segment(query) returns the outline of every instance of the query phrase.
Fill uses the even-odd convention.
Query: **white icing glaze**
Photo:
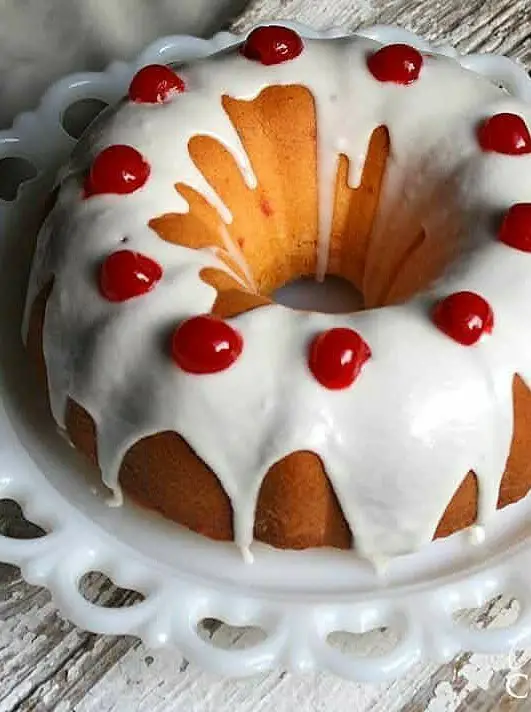
[[[355,38],[339,40],[307,40],[299,58],[268,68],[232,52],[180,69],[189,90],[162,106],[125,103],[92,129],[77,149],[64,177],[57,204],[41,232],[28,293],[25,329],[33,299],[53,275],[55,283],[47,305],[43,340],[53,415],[62,427],[68,396],[90,412],[97,427],[99,460],[105,483],[117,493],[119,466],[129,447],[143,437],[162,431],[178,431],[218,476],[233,503],[236,543],[246,552],[252,541],[255,504],[262,480],[271,465],[295,450],[310,450],[321,456],[355,537],[357,550],[374,561],[412,550],[429,541],[444,510],[466,473],[474,469],[480,485],[480,524],[495,510],[498,488],[509,451],[513,427],[512,379],[515,372],[531,383],[531,331],[524,326],[531,294],[531,256],[494,241],[492,216],[531,196],[531,157],[482,154],[475,138],[476,123],[490,114],[507,110],[522,114],[531,126],[531,111],[450,59],[427,57],[419,80],[407,87],[377,82],[366,69],[366,54],[379,46],[370,40]],[[200,377],[182,372],[167,355],[167,337],[182,319],[211,310],[216,291],[198,277],[205,265],[228,269],[215,250],[192,250],[162,241],[146,224],[156,215],[187,211],[187,203],[172,186],[181,181],[201,192],[230,224],[230,212],[190,159],[186,144],[196,134],[210,134],[230,150],[250,187],[257,185],[251,164],[220,102],[223,94],[242,99],[254,99],[265,86],[299,84],[308,87],[315,98],[318,135],[320,238],[317,277],[326,274],[335,172],[340,152],[350,157],[350,185],[358,185],[373,129],[384,124],[390,133],[391,152],[366,265],[363,288],[367,305],[377,305],[408,247],[400,236],[423,228],[427,236],[419,251],[444,251],[458,239],[467,247],[460,260],[427,292],[403,304],[346,315],[297,312],[276,304],[231,319],[246,344],[240,359],[224,372]],[[354,327],[369,344],[373,355],[352,388],[332,392],[320,386],[307,368],[307,345],[317,332],[338,325]],[[102,148],[115,143],[133,144],[148,160],[152,173],[145,187],[130,195],[81,199],[82,179],[92,159]],[[150,256],[164,266],[164,278],[150,294],[118,305],[105,302],[96,288],[95,269],[108,254],[121,247],[125,236],[128,248]],[[495,310],[495,332],[474,347],[464,348],[435,329],[428,315],[435,298],[460,289],[477,290]],[[401,286],[399,273],[389,296],[399,298]],[[241,260],[226,233],[225,244],[233,256]]]

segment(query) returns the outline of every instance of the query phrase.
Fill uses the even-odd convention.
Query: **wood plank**
[[[50,595],[46,590],[26,584],[15,567],[9,567],[11,571],[9,579],[5,570],[0,605],[0,666],[1,674],[0,697],[0,712],[9,712],[16,709],[33,709],[32,705],[50,688],[63,693],[89,688],[130,649],[139,642],[126,636],[98,636],[80,630],[62,618],[51,601]],[[130,604],[136,599],[136,595],[111,586],[99,576],[92,576],[85,584],[85,596],[100,605],[118,606]]]

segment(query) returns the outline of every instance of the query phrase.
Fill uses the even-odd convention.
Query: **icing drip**
[[[225,250],[229,256],[231,258],[241,271],[245,278],[245,282],[237,278],[237,280],[248,289],[254,293],[258,293],[257,287],[250,268],[241,251],[233,242],[225,225],[221,225],[221,235]]]
[[[99,460],[105,483],[119,495],[118,474],[123,455],[139,439],[162,431],[178,431],[218,476],[233,504],[235,541],[247,553],[252,542],[255,504],[263,477],[276,461],[297,450],[313,451],[322,459],[354,535],[357,550],[377,562],[430,541],[440,517],[466,473],[473,469],[479,482],[481,523],[493,512],[512,437],[512,378],[516,372],[531,384],[531,340],[526,328],[530,289],[531,254],[496,238],[491,219],[531,196],[531,156],[480,150],[477,128],[492,115],[516,114],[530,126],[531,111],[450,59],[425,56],[419,78],[407,86],[375,79],[367,68],[367,58],[381,46],[364,38],[306,41],[298,57],[265,67],[234,51],[179,69],[186,91],[170,93],[161,104],[124,103],[88,132],[65,171],[57,205],[41,231],[28,292],[25,327],[34,298],[51,277],[55,282],[47,305],[43,340],[53,415],[62,427],[69,396],[90,413],[96,425]],[[221,103],[222,95],[253,100],[265,86],[302,84],[312,92],[316,106],[320,229],[317,276],[326,274],[336,167],[341,152],[350,159],[350,186],[359,185],[371,135],[379,125],[389,129],[391,151],[366,262],[363,287],[366,305],[376,307],[391,283],[389,302],[400,301],[405,277],[397,268],[410,246],[400,247],[400,234],[423,234],[410,260],[426,251],[443,254],[456,239],[467,248],[458,264],[427,292],[403,304],[346,315],[295,312],[279,305],[263,307],[228,320],[246,345],[230,367],[200,377],[178,368],[161,344],[183,321],[210,312],[217,293],[198,276],[205,266],[230,271],[215,249],[193,250],[163,241],[147,225],[154,216],[188,211],[186,200],[173,187],[182,182],[202,194],[230,225],[231,213],[191,160],[186,147],[194,135],[212,136],[231,152],[249,188],[257,187],[252,165]],[[337,328],[351,330],[370,348],[371,357],[352,386],[336,390],[322,387],[308,368],[308,346],[318,334]],[[161,265],[161,280],[143,296],[114,304],[102,298],[94,284],[93,269],[120,247],[125,235],[130,249]],[[150,166],[149,180],[134,193],[83,198],[83,176],[101,150],[116,144],[133,146]],[[468,348],[434,327],[431,316],[434,303],[458,292],[476,292],[491,306],[496,321],[492,333]]]

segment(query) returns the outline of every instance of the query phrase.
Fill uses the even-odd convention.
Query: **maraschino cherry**
[[[460,291],[452,294],[438,302],[433,311],[433,320],[436,326],[448,336],[462,345],[469,346],[474,344],[486,333],[491,333],[494,325],[494,318],[492,309],[486,300],[478,294],[468,291]]]
[[[132,81],[129,88],[129,99],[134,102],[139,103],[163,103],[169,99],[173,94],[185,92],[185,82],[171,69],[168,66],[160,64],[153,64],[144,67],[137,72]]]
[[[241,47],[241,54],[251,60],[257,61],[264,65],[276,65],[294,59],[302,53],[304,46],[301,37],[294,31],[285,27],[272,25],[259,27],[251,32]]]
[[[92,164],[89,174],[85,182],[85,198],[101,194],[130,194],[142,187],[148,179],[150,174],[150,166],[140,153],[130,145],[112,145],[99,153]]]
[[[498,236],[501,241],[509,246],[524,252],[531,252],[531,203],[520,203],[512,206],[507,212],[499,229]]]
[[[479,127],[477,133],[480,146],[485,152],[493,152],[508,155],[517,155],[531,153],[531,136],[524,120],[520,116],[510,113],[501,113],[492,116],[484,121]]]
[[[413,47],[406,44],[392,44],[383,47],[367,57],[367,66],[372,75],[379,81],[407,85],[418,79],[423,63],[423,58],[421,53]]]
[[[109,255],[101,265],[99,279],[100,292],[106,299],[112,302],[122,302],[149,292],[161,278],[163,273],[161,266],[150,258],[142,254],[128,250],[120,250]]]
[[[194,374],[210,374],[222,371],[228,368],[235,362],[242,352],[243,348],[243,339],[240,333],[226,322],[213,315],[199,315],[183,322],[175,331],[172,338],[171,348],[173,360],[184,371]]]
[[[329,389],[335,390],[344,389],[350,386],[358,376],[364,364],[371,357],[371,351],[368,345],[357,332],[349,328],[333,328],[319,334],[313,341],[310,347],[309,362],[309,367],[312,373],[319,383]]]

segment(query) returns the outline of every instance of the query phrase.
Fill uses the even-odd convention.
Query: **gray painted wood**
[[[323,674],[298,678],[286,673],[262,675],[250,681],[229,681],[205,674],[171,651],[155,652],[146,650],[142,644],[128,637],[96,636],[79,630],[59,616],[45,590],[25,584],[16,568],[0,564],[0,712],[45,712],[49,710],[87,712],[112,712],[155,711],[240,712],[273,709],[283,712],[321,710],[357,710],[417,712],[511,710],[531,709],[531,695],[517,701],[505,691],[510,662],[507,656],[484,656],[465,653],[446,665],[420,664],[401,679],[384,685],[352,685]],[[398,24],[439,42],[450,42],[463,52],[492,51],[511,55],[531,67],[531,3],[527,0],[427,0],[421,3],[410,0],[335,0],[255,0],[234,24],[235,31],[244,31],[263,18],[296,19],[321,28],[337,24],[351,29],[376,22]],[[85,595],[102,605],[126,605],[134,600],[135,594],[117,589],[102,577],[92,576],[85,582]],[[515,602],[499,597],[479,611],[464,614],[465,620],[483,626],[502,625],[515,616]],[[36,534],[18,518],[16,505],[0,502],[0,531],[16,537]],[[204,632],[223,645],[241,645],[252,634],[212,625]],[[531,651],[522,652],[520,673],[531,678]],[[523,676],[521,693],[527,695],[527,680]]]

